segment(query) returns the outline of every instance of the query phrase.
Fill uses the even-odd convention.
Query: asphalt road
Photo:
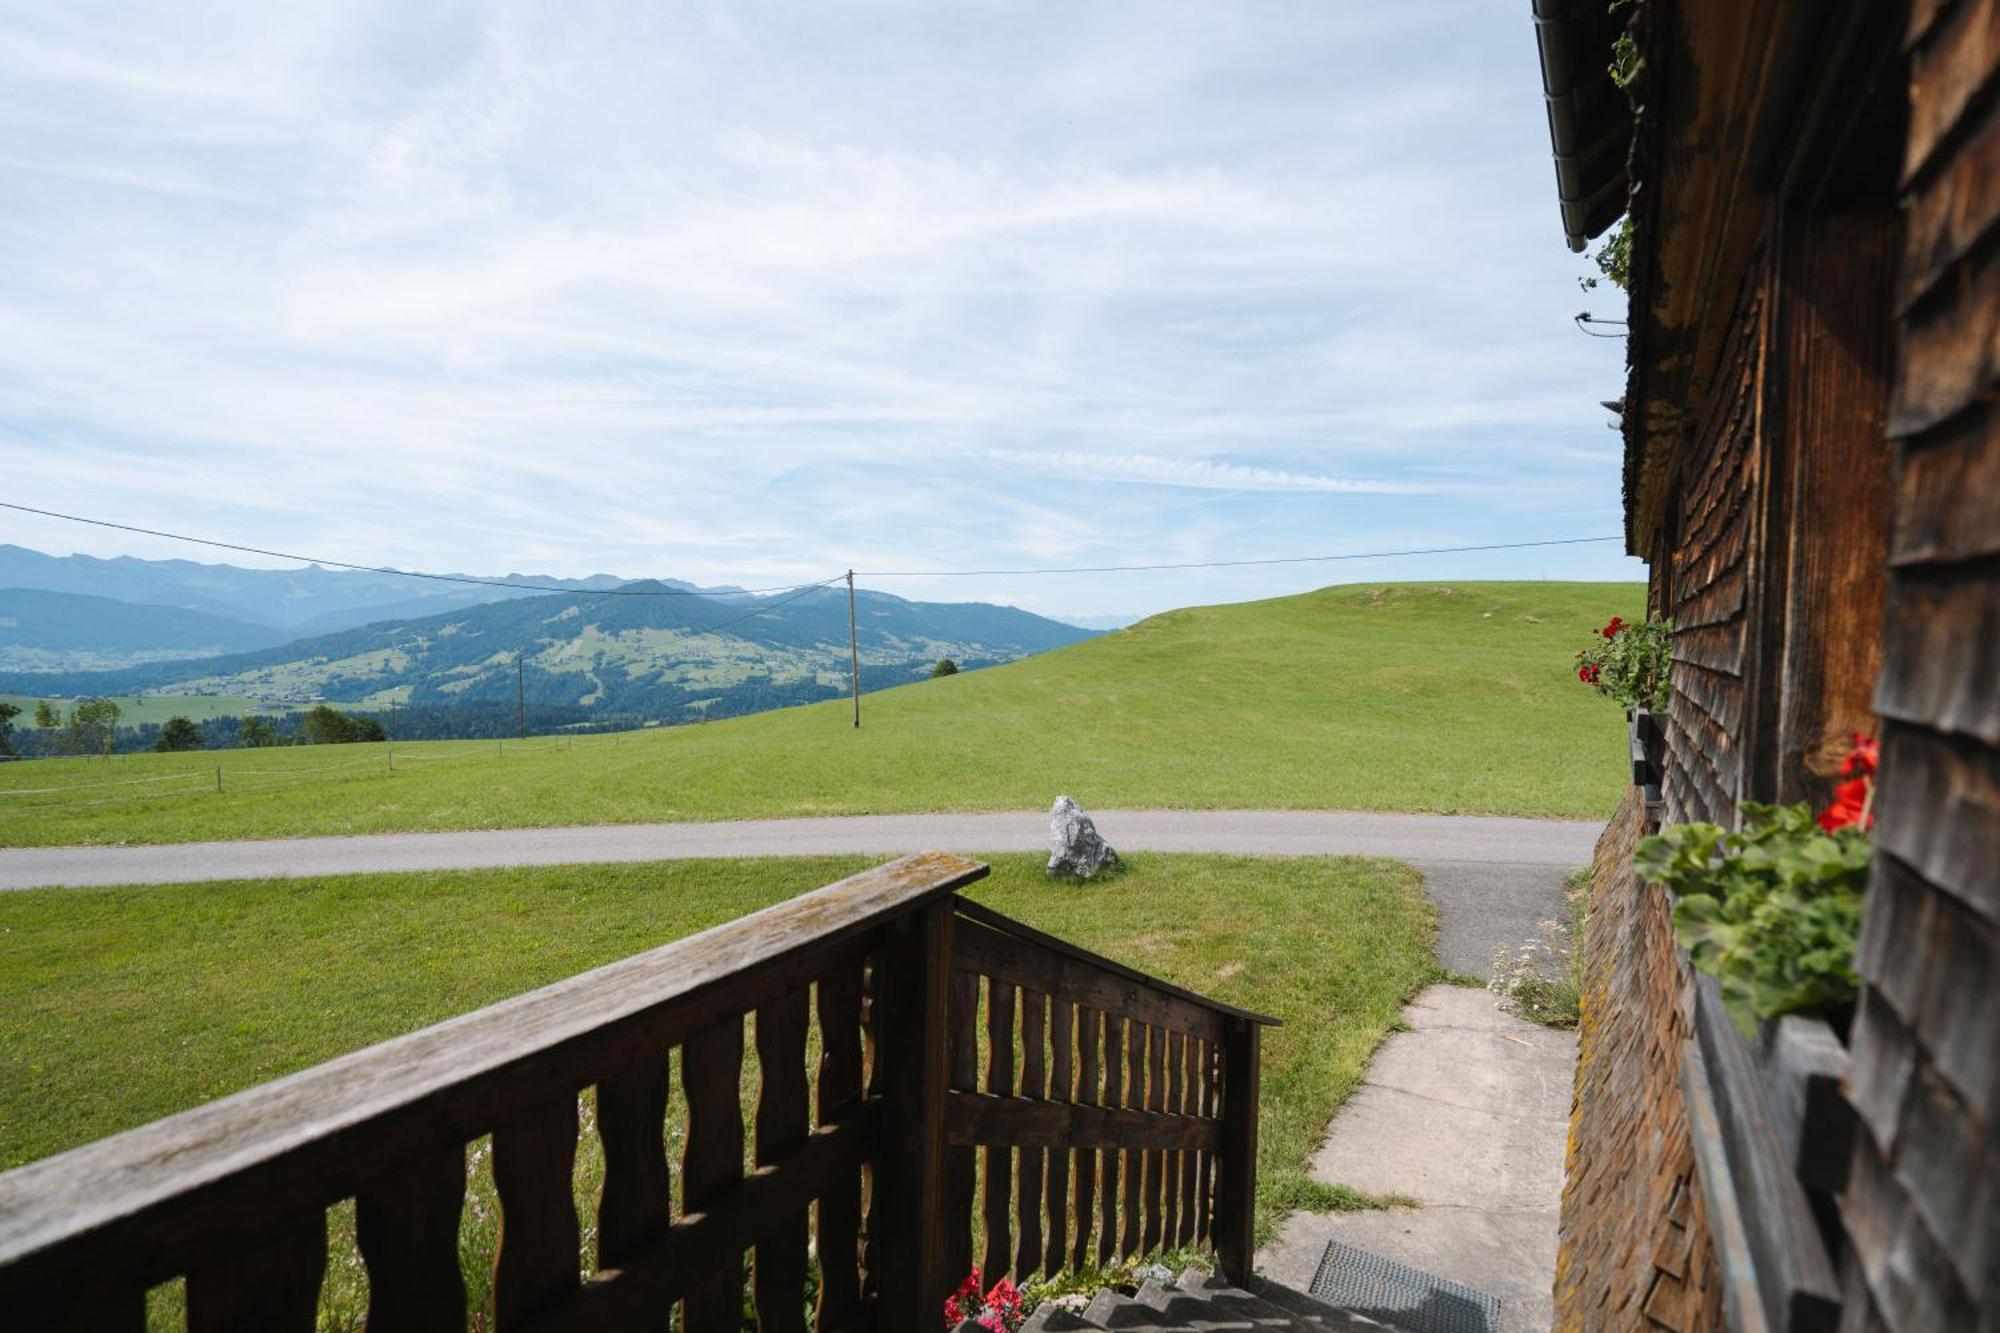
[[[933,849],[975,854],[1047,850],[1047,815],[1035,811],[985,814],[930,814],[416,833],[133,846],[0,849],[0,890],[196,882],[217,880],[699,858],[838,854],[891,855]],[[1593,822],[1352,812],[1346,811],[1093,811],[1101,833],[1126,852],[1210,852],[1266,856],[1367,855],[1406,861],[1422,872],[1440,913],[1439,957],[1446,968],[1482,977],[1489,975],[1496,948],[1515,948],[1536,934],[1538,923],[1561,916],[1561,882],[1567,871],[1588,864],[1601,825]]]
[[[1038,812],[902,815],[491,830],[125,846],[86,846],[0,850],[0,889],[89,886],[692,858],[844,854],[900,854],[933,848],[967,853],[1047,850],[1047,815]],[[1446,865],[1501,865],[1568,869],[1587,863],[1601,824],[1575,821],[1317,811],[1154,811],[1093,811],[1099,829],[1114,846],[1130,851],[1207,852],[1279,856],[1350,853]]]

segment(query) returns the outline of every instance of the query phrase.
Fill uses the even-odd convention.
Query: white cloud
[[[408,566],[654,574],[762,585],[839,569],[1192,560],[1321,548],[1334,536],[1363,548],[1541,537],[1551,521],[1616,528],[1617,463],[1596,404],[1622,381],[1622,348],[1574,334],[1578,264],[1560,245],[1530,25],[1480,0],[1378,10],[1254,0],[1239,6],[813,7],[370,3],[143,5],[85,1],[20,11],[0,36],[0,246],[0,433],[16,498],[143,524]],[[1083,583],[1033,590],[1049,610],[1169,605],[1189,582]],[[115,553],[114,539],[39,524],[8,535],[32,545]],[[1200,585],[1242,596],[1292,584],[1245,574]]]
[[[1208,460],[1135,453],[1103,454],[1068,451],[1040,451],[997,449],[990,452],[992,458],[1049,473],[1084,479],[1215,490],[1321,492],[1349,494],[1421,494],[1440,489],[1428,483],[1363,479],[1297,472]]]

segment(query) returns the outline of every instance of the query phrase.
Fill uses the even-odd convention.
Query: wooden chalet
[[[1650,611],[1675,622],[1674,667],[1657,806],[1634,793],[1600,849],[1557,1295],[1560,1328],[1955,1330],[2000,1328],[2000,571],[2000,3],[1990,0],[1630,0],[1533,0],[1565,234],[1578,251],[1630,213],[1629,374],[1622,405],[1627,549],[1648,562]],[[1823,803],[1852,731],[1881,736],[1875,851],[1858,961],[1864,987],[1848,1033],[1785,1019],[1748,1044],[1721,1021],[1712,983],[1692,976],[1673,944],[1665,901],[1630,876],[1631,844],[1658,821],[1733,821],[1743,800]]]

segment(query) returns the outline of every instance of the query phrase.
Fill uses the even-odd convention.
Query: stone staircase
[[[1228,1330],[1309,1330],[1315,1333],[1379,1333],[1391,1327],[1335,1307],[1288,1288],[1254,1279],[1252,1291],[1237,1287],[1192,1267],[1170,1284],[1148,1278],[1131,1298],[1109,1290],[1098,1293],[1081,1316],[1046,1304],[1028,1319],[1021,1333],[1069,1333],[1081,1330],[1145,1330],[1151,1333],[1191,1333]],[[955,1333],[982,1333],[970,1321],[961,1324]]]

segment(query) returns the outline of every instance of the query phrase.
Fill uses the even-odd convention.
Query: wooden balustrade
[[[747,1291],[762,1329],[928,1328],[977,1253],[991,1282],[1182,1244],[1212,1244],[1226,1274],[1246,1275],[1253,1238],[1257,1031],[1268,1021],[1126,969],[956,896],[986,868],[951,856],[912,856],[703,933],[112,1138],[0,1175],[0,1310],[10,1328],[142,1330],[148,1288],[184,1276],[190,1330],[311,1330],[327,1258],[327,1209],[352,1198],[372,1333],[464,1329],[469,1314],[459,1255],[468,1145],[489,1134],[501,1221],[492,1274],[493,1325],[498,1331],[665,1328],[677,1306],[687,1333],[740,1329]],[[593,1088],[604,1167],[591,1272],[572,1193],[580,1094]],[[679,1162],[667,1151],[676,1088],[686,1120]],[[811,1256],[818,1256],[818,1306],[806,1308]],[[746,1057],[756,1069],[754,1104],[742,1104]]]
[[[961,1277],[972,1252],[975,1220],[984,1232],[980,1266],[988,1283],[1007,1273],[1017,1280],[1190,1244],[1212,1244],[1226,1274],[1246,1277],[1253,1249],[1257,1034],[1271,1019],[1227,1006],[1094,955],[975,903],[958,899],[949,1010],[950,1087],[945,1125],[951,1200],[945,1250]]]

